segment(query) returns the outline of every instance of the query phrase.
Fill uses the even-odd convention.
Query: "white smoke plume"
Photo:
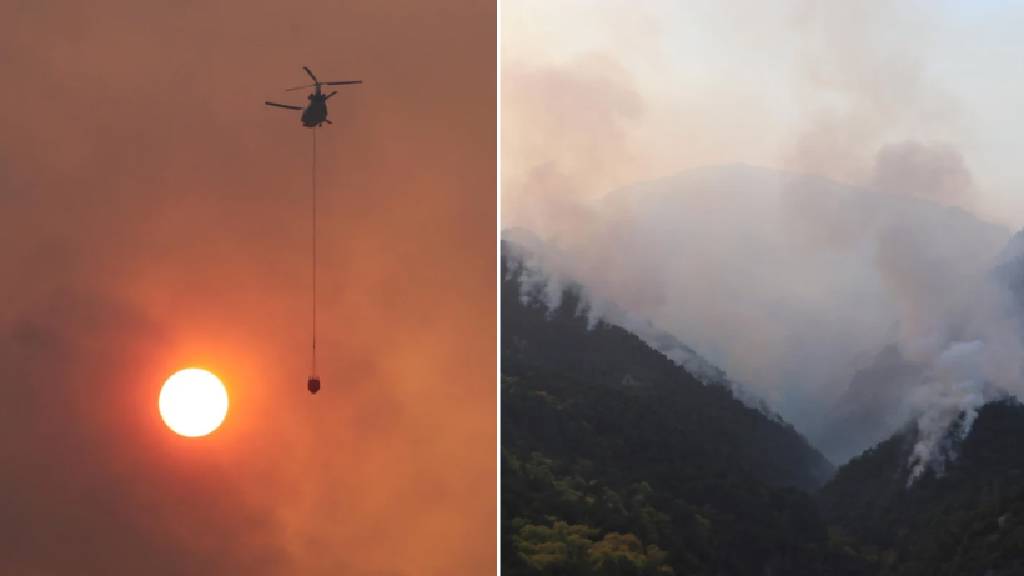
[[[637,44],[622,39],[636,24],[617,6],[587,13],[588,25],[608,32],[587,51],[569,34],[558,41],[575,44],[567,57],[530,58],[530,50],[514,45],[504,53],[502,202],[504,226],[528,228],[558,251],[543,262],[558,280],[574,279],[585,285],[599,315],[617,307],[637,326],[649,320],[765,399],[838,464],[914,419],[923,430],[912,466],[927,466],[945,457],[931,438],[956,419],[956,408],[970,415],[992,386],[1023,397],[1021,327],[1012,296],[992,273],[1012,231],[973,214],[994,214],[986,195],[994,176],[975,171],[974,118],[939,72],[932,49],[942,31],[935,14],[912,2],[814,3],[795,1],[764,8],[753,2],[740,12],[698,2],[684,4],[685,19],[670,19],[673,8],[657,2],[648,11],[664,13]],[[705,31],[717,50],[697,54],[685,51]],[[684,65],[651,74],[669,60]],[[754,168],[734,162],[750,162],[779,169]]]
[[[968,434],[981,406],[1003,394],[984,377],[985,345],[982,341],[976,340],[968,342],[954,342],[938,357],[933,370],[923,385],[912,392],[909,401],[918,409],[917,428],[917,441],[913,447],[909,463],[911,469],[907,485],[915,481],[929,468],[942,475],[947,461],[956,457],[955,440],[961,440]]]

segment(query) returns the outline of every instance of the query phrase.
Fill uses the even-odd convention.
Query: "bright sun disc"
[[[162,419],[170,429],[181,436],[192,437],[205,436],[218,428],[225,418],[228,407],[228,397],[225,387],[215,375],[208,371],[196,368],[187,368],[179,371],[170,376],[163,385],[159,398],[159,408]]]

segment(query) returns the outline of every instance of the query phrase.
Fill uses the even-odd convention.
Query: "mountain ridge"
[[[1010,397],[983,405],[967,432],[963,415],[946,439],[953,456],[940,470],[930,469],[912,482],[909,458],[918,433],[914,423],[909,423],[897,433],[842,466],[816,497],[824,518],[856,539],[863,550],[871,550],[878,562],[877,573],[909,576],[979,574],[994,576],[1024,574],[1024,453],[1017,448],[1016,439],[1024,435],[1024,405]]]
[[[542,299],[544,288],[532,283],[533,295],[522,293],[521,270],[505,249],[502,260],[502,330],[501,379],[502,571],[509,574],[773,574],[816,575],[825,567],[860,562],[831,549],[809,493],[831,475],[832,465],[792,428],[739,401],[726,386],[702,382],[629,330],[600,319],[591,322],[578,288],[567,286],[552,308]]]
[[[1015,448],[1015,439],[1024,435],[1024,407],[1011,399],[982,405],[968,433],[962,416],[950,442],[954,456],[941,475],[931,469],[908,486],[911,453],[918,438],[914,419],[827,477],[806,473],[817,458],[793,458],[794,453],[811,453],[828,463],[794,428],[738,400],[728,387],[699,379],[637,334],[590,312],[582,287],[562,278],[557,299],[536,272],[523,284],[525,266],[502,244],[502,454],[502,570],[512,575],[561,574],[805,574],[910,576],[976,574],[1003,576],[1024,573],[1024,455]]]

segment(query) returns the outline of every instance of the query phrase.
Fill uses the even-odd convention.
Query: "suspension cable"
[[[316,159],[317,155],[316,134],[317,128],[312,127],[313,139],[312,185],[312,292],[313,296],[312,307],[312,375],[317,376],[317,358],[316,351],[317,329],[317,201],[316,178]]]

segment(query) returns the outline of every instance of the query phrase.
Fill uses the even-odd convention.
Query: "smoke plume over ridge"
[[[503,98],[503,218],[505,226],[530,229],[554,249],[543,263],[559,277],[579,279],[599,309],[617,308],[673,334],[767,400],[832,458],[841,462],[914,418],[922,432],[911,467],[939,461],[939,439],[960,411],[970,412],[1002,390],[1023,396],[1020,305],[994,272],[1013,229],[974,215],[998,211],[990,191],[993,175],[972,169],[977,125],[954,80],[944,76],[936,60],[945,40],[942,15],[924,14],[919,5],[876,2],[849,4],[786,3],[777,11],[747,6],[765,18],[744,18],[698,1],[677,12],[663,4],[650,11],[667,16],[641,45],[625,43],[618,32],[566,41],[560,59],[513,44],[506,49]],[[697,20],[717,42],[705,39],[704,62],[681,49],[698,40],[680,39],[668,14]],[[630,20],[612,4],[603,12],[609,21]],[[586,87],[554,103],[566,83]],[[773,84],[755,85],[770,61]],[[684,91],[671,78],[687,79]],[[753,168],[737,161],[778,168]],[[985,167],[994,160],[979,153]]]

